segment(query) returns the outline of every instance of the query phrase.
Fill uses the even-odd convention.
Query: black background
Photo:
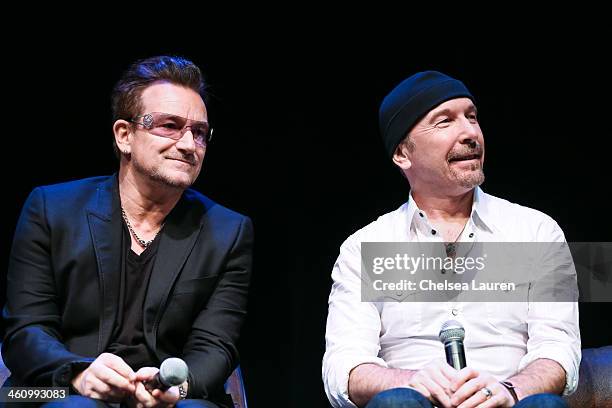
[[[252,407],[274,406],[327,407],[321,380],[321,365],[331,270],[341,243],[347,236],[379,216],[400,206],[408,197],[408,185],[385,157],[377,126],[377,109],[383,97],[400,81],[416,71],[435,68],[462,80],[476,97],[487,152],[484,191],[548,213],[562,226],[568,241],[610,241],[609,198],[610,161],[607,142],[611,135],[609,71],[596,37],[585,41],[568,41],[545,33],[536,39],[495,40],[495,47],[476,45],[474,34],[463,31],[424,45],[413,36],[396,35],[391,43],[386,36],[352,35],[340,31],[334,36],[315,39],[306,34],[295,38],[280,30],[261,37],[246,29],[238,35],[229,28],[187,35],[184,40],[153,40],[148,34],[161,27],[141,23],[133,37],[89,37],[76,29],[60,36],[40,31],[34,41],[20,43],[4,64],[13,71],[4,83],[13,112],[4,124],[5,205],[2,256],[6,266],[10,242],[22,203],[34,186],[115,172],[118,166],[111,149],[110,90],[122,71],[135,59],[168,53],[188,57],[202,68],[211,86],[210,118],[215,129],[215,141],[208,149],[202,174],[194,187],[222,204],[252,217],[256,234],[255,264],[248,317],[240,345],[248,399]],[[612,304],[581,304],[581,326],[584,348],[612,344],[609,319]],[[130,29],[130,22],[113,20],[109,31]],[[180,28],[180,18],[175,18],[172,29]]]

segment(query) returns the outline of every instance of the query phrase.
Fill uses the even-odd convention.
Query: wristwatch
[[[186,399],[187,395],[187,392],[184,387],[183,384],[179,384],[181,385],[178,385],[179,395],[180,400],[182,400]]]
[[[500,381],[501,384],[509,391],[512,396],[514,400],[515,404],[519,402],[519,400],[516,392],[515,387],[511,382],[507,381]]]

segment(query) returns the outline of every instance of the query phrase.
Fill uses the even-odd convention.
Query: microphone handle
[[[162,383],[160,379],[159,373],[157,373],[154,378],[148,381],[143,383],[144,386],[147,391],[151,392],[155,389],[160,389],[161,391],[165,391],[170,387]]]
[[[466,360],[464,350],[463,342],[455,340],[445,343],[445,349],[446,359],[447,363],[456,369],[460,370],[466,366]]]

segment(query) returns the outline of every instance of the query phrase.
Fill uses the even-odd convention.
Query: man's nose
[[[460,143],[464,144],[468,144],[470,147],[474,148],[481,143],[482,138],[482,134],[478,123],[470,122],[466,117],[462,122],[462,127],[460,135]]]
[[[176,142],[176,147],[181,150],[186,150],[192,152],[196,150],[195,136],[192,132],[191,127],[187,127],[183,130],[182,137]]]

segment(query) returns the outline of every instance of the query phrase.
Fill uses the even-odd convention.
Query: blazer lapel
[[[97,197],[88,209],[88,220],[94,246],[98,270],[100,294],[102,300],[98,344],[98,353],[103,352],[107,347],[115,322],[118,308],[121,268],[121,248],[122,234],[117,175],[114,175],[100,185],[97,191]]]
[[[171,289],[183,266],[194,246],[202,228],[202,214],[205,210],[200,206],[191,204],[186,191],[168,216],[162,231],[154,267],[152,271],[144,305],[143,318],[143,326],[145,339],[152,350],[156,350],[156,337],[157,327],[163,311]]]

